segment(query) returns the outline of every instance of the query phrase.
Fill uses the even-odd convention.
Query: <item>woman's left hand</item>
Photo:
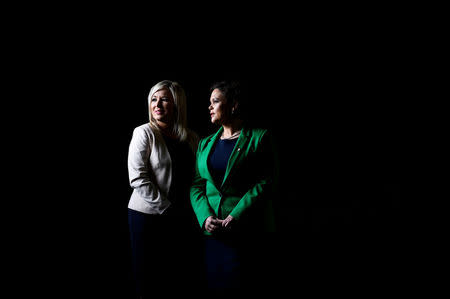
[[[222,225],[223,227],[228,228],[226,227],[231,227],[234,222],[234,217],[230,215],[229,215],[223,220]]]

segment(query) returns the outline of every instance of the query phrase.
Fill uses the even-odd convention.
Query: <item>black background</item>
[[[127,220],[127,205],[131,190],[128,185],[127,162],[128,145],[134,128],[148,121],[147,98],[151,86],[164,79],[178,81],[187,92],[189,126],[203,138],[217,129],[210,124],[208,115],[209,85],[220,79],[239,79],[247,86],[254,122],[274,131],[280,162],[279,193],[277,197],[278,233],[272,249],[280,266],[274,274],[280,292],[295,290],[310,291],[357,290],[361,287],[381,291],[400,282],[395,278],[405,272],[404,247],[403,242],[408,226],[405,209],[408,197],[416,189],[406,183],[413,167],[408,146],[410,126],[405,90],[412,94],[415,88],[409,79],[411,69],[402,39],[394,31],[372,26],[359,27],[354,24],[338,27],[311,22],[299,29],[288,22],[285,27],[265,25],[241,28],[229,27],[203,32],[208,23],[200,21],[195,26],[187,28],[160,25],[147,30],[135,31],[134,23],[110,26],[98,24],[89,29],[68,28],[50,38],[57,47],[37,57],[34,78],[40,75],[39,69],[46,69],[47,74],[39,88],[51,94],[52,100],[39,103],[41,109],[49,108],[51,117],[40,116],[40,132],[32,142],[38,148],[42,163],[34,166],[46,201],[48,216],[38,220],[46,225],[32,238],[32,245],[42,248],[43,260],[38,261],[37,273],[52,265],[39,287],[86,296],[128,298],[131,292],[130,261]]]
[[[208,89],[212,82],[224,78],[238,78],[248,86],[252,102],[252,113],[254,121],[273,130],[277,139],[280,163],[280,190],[277,197],[278,237],[272,247],[283,273],[274,273],[276,282],[286,290],[296,288],[298,279],[302,280],[306,289],[317,287],[324,283],[330,288],[357,288],[362,285],[369,288],[380,274],[387,280],[393,279],[399,266],[395,266],[390,273],[382,273],[392,262],[401,263],[401,237],[405,227],[403,220],[405,192],[401,174],[405,166],[402,162],[406,155],[402,146],[402,118],[398,116],[401,104],[390,96],[396,91],[387,83],[389,76],[371,62],[338,62],[327,57],[326,53],[299,53],[298,58],[270,58],[260,54],[253,58],[228,61],[226,51],[221,56],[185,64],[171,57],[162,59],[150,54],[145,58],[132,58],[121,65],[104,65],[93,79],[94,93],[83,99],[80,107],[87,110],[80,115],[81,128],[74,167],[77,172],[71,200],[80,211],[73,225],[74,234],[78,234],[73,258],[84,265],[80,275],[82,280],[88,278],[88,289],[113,295],[130,293],[130,262],[127,226],[127,204],[131,191],[128,184],[126,163],[128,146],[133,128],[148,120],[147,98],[150,87],[162,79],[176,80],[186,89],[189,106],[189,125],[203,138],[217,129],[209,124],[207,108],[209,96]],[[299,274],[293,276],[292,269]]]

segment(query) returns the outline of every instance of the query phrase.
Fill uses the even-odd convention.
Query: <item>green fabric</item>
[[[225,219],[229,215],[233,216],[239,222],[248,226],[252,224],[258,229],[273,230],[273,221],[270,220],[272,212],[271,207],[271,195],[272,188],[271,184],[273,173],[273,154],[270,137],[264,137],[269,135],[265,129],[252,129],[244,126],[229,159],[223,182],[215,183],[208,169],[208,158],[216,142],[221,135],[223,128],[221,128],[214,134],[201,140],[199,144],[196,156],[196,173],[190,193],[191,203],[201,227],[209,216],[216,216],[221,219]]]

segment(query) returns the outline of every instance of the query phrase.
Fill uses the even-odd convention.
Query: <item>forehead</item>
[[[153,93],[153,97],[157,96],[160,97],[164,96],[168,97],[172,97],[172,95],[170,91],[166,88],[165,87],[161,89],[160,89]]]
[[[211,94],[211,98],[225,98],[224,94],[218,89],[214,89]]]

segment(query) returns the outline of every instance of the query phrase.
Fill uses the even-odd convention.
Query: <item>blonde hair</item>
[[[174,100],[174,107],[175,105],[174,114],[174,118],[173,133],[177,136],[179,140],[184,141],[188,140],[187,119],[186,96],[184,90],[179,83],[167,80],[164,80],[154,85],[151,89],[148,97],[148,101],[149,115],[150,125],[153,129],[160,130],[155,119],[152,116],[150,109],[150,105],[153,94],[160,90],[165,88],[170,91]]]

